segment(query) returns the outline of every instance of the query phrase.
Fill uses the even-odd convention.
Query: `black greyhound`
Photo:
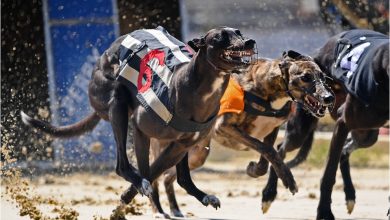
[[[242,36],[239,30],[233,28],[221,27],[209,31],[206,36],[189,42],[194,47],[199,48],[198,52],[187,62],[181,64],[173,69],[173,75],[168,86],[168,93],[172,114],[189,124],[208,125],[197,131],[180,131],[161,122],[160,117],[148,111],[137,99],[137,91],[130,90],[123,84],[116,80],[119,73],[121,51],[126,42],[138,42],[128,35],[118,38],[103,54],[98,61],[93,73],[89,86],[89,97],[91,105],[96,111],[85,119],[73,125],[59,127],[55,127],[45,122],[31,118],[22,112],[22,118],[25,123],[57,137],[64,137],[75,136],[93,129],[100,119],[109,120],[112,126],[117,146],[117,164],[116,173],[133,184],[122,197],[122,202],[128,203],[139,192],[148,196],[152,195],[152,188],[150,184],[167,169],[176,165],[178,177],[178,183],[190,194],[194,196],[204,205],[211,205],[216,208],[220,206],[219,200],[214,195],[208,195],[197,188],[192,181],[189,173],[187,152],[208,134],[212,126],[214,117],[219,108],[219,101],[226,87],[232,71],[245,65],[244,58],[254,54],[255,41]],[[126,141],[129,116],[134,128],[134,143],[139,172],[129,163],[126,153]],[[157,139],[164,150],[149,168],[149,150],[151,138]],[[173,42],[162,36],[154,36],[163,44],[168,45],[171,52],[176,56],[180,52]],[[155,30],[146,30],[148,35],[155,35]],[[136,48],[143,48],[142,41]]]
[[[277,173],[284,172],[285,164],[279,164],[280,157],[276,157],[277,153],[273,147],[279,128],[293,113],[295,108],[292,100],[298,103],[303,103],[305,110],[318,117],[324,116],[327,107],[333,105],[334,98],[332,93],[323,82],[323,74],[312,58],[293,51],[286,51],[280,59],[272,59],[260,58],[246,69],[243,74],[233,76],[230,86],[221,101],[221,110],[214,128],[214,132],[195,147],[189,151],[189,166],[191,170],[195,169],[203,165],[209,153],[211,138],[223,146],[238,150],[249,148],[261,153],[259,162],[250,162],[247,168],[247,174],[254,178],[264,175],[268,169],[268,161]],[[167,194],[172,215],[179,217],[183,217],[176,200],[173,188],[173,182],[177,176],[173,168],[164,174],[164,183]],[[232,101],[231,94],[237,88],[243,88],[243,98],[244,108],[242,112],[232,111],[231,106]],[[157,193],[152,202],[156,216],[167,215],[163,211]],[[153,145],[152,152],[157,156],[160,150],[157,145]],[[256,103],[265,110],[256,110],[250,107]],[[158,191],[157,181],[154,181],[154,193]]]
[[[316,62],[321,68],[326,73],[335,80],[331,85],[336,95],[336,102],[335,107],[331,113],[332,117],[336,120],[336,126],[334,130],[326,168],[321,183],[321,196],[318,211],[317,219],[334,219],[330,206],[331,202],[331,194],[334,183],[338,164],[340,161],[340,168],[343,178],[348,212],[351,213],[354,207],[355,201],[355,190],[351,179],[349,165],[349,156],[352,151],[358,147],[370,147],[377,141],[379,128],[388,122],[389,116],[389,84],[389,41],[387,36],[375,32],[362,30],[354,30],[342,33],[333,37],[322,47],[314,58]],[[336,56],[335,52],[339,53],[350,54],[353,47],[349,40],[343,40],[347,36],[362,42],[358,42],[357,46],[362,45],[372,39],[380,39],[378,44],[370,44],[366,49],[367,54],[363,55],[358,62],[360,65],[364,62],[365,68],[361,73],[374,79],[375,88],[371,95],[369,103],[357,95],[356,89],[352,89],[343,85],[341,81],[336,80],[337,64],[339,66],[343,56]],[[302,146],[296,157],[286,164],[290,167],[296,166],[306,158],[311,148],[314,133],[318,120],[310,115],[306,114],[298,108],[297,115],[288,122],[284,142],[278,147],[280,155],[284,158],[286,152],[291,151]],[[267,210],[271,203],[276,198],[277,177],[271,169],[269,181],[263,192],[263,212],[265,206]],[[344,51],[340,49],[340,45],[349,45]],[[351,132],[351,137],[347,138],[348,132]],[[355,81],[356,85],[360,84]]]

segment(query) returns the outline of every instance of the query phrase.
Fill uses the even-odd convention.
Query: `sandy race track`
[[[266,181],[265,176],[258,179],[252,179],[244,173],[242,168],[246,167],[247,161],[239,161],[233,164],[223,163],[207,162],[203,169],[192,173],[194,181],[199,187],[209,193],[215,194],[221,201],[221,209],[215,210],[210,207],[204,207],[192,197],[188,195],[176,185],[178,202],[188,219],[227,219],[231,220],[242,219],[314,219],[319,195],[319,186],[321,169],[311,169],[304,166],[293,170],[296,179],[300,190],[294,197],[280,185],[277,199],[266,214],[261,214],[261,191]],[[35,206],[41,214],[41,218],[75,219],[78,213],[77,219],[108,219],[118,202],[119,194],[129,185],[113,173],[102,175],[79,173],[63,177],[47,175],[30,180],[25,179],[28,185],[27,193],[21,193],[34,200],[26,206]],[[387,219],[389,188],[389,169],[355,169],[351,170],[357,191],[357,203],[352,214],[348,215],[346,211],[340,176],[338,177],[333,196],[333,210],[336,216],[341,219]],[[20,218],[19,209],[9,199],[9,195],[4,195],[6,185],[2,184],[1,213],[1,220],[30,219],[26,216]],[[136,196],[137,206],[133,212],[141,212],[142,215],[127,214],[126,219],[154,219],[146,197]],[[164,209],[169,212],[164,193],[161,193]],[[71,213],[70,208],[76,212]],[[164,190],[160,186],[160,191]]]

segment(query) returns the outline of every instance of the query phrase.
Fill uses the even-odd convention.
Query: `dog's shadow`
[[[171,219],[176,220],[239,220],[241,219],[233,218],[205,218],[189,217],[171,217]]]
[[[188,217],[171,217],[171,219],[176,220],[240,220],[242,219],[232,218],[206,218]],[[313,220],[310,218],[285,218],[272,217],[266,219],[281,220]],[[379,220],[381,219],[375,218],[357,218],[353,220]],[[342,220],[350,220],[350,218],[346,218],[348,219],[339,219]]]

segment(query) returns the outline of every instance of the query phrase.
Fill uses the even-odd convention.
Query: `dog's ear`
[[[289,51],[284,51],[282,56],[283,56],[284,59],[290,58],[294,60],[310,61],[314,60],[311,57],[303,55],[298,52],[291,50],[287,50]]]
[[[188,41],[188,43],[187,44],[196,52],[201,48],[205,46],[206,46],[205,40],[204,37],[199,38],[201,39],[197,38],[193,38],[195,39]]]
[[[279,63],[279,67],[283,77],[286,81],[289,81],[289,70],[291,63],[291,62],[287,60],[289,59],[284,59]]]

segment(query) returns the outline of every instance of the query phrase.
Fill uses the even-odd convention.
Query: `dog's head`
[[[200,38],[196,38],[188,42],[188,45],[192,47],[195,51],[205,55],[208,62],[216,68],[228,72],[240,68],[244,66],[248,65],[253,55],[256,54],[255,47],[255,41],[251,39],[244,37],[238,29],[231,28],[227,27],[222,27],[214,29],[207,32],[205,36]]]
[[[326,108],[332,108],[335,98],[332,91],[325,83],[325,75],[311,57],[305,56],[297,52],[289,50],[291,51],[284,52],[282,60],[279,65],[281,71],[286,85],[287,91],[292,98],[299,103],[303,104],[304,108],[317,117],[323,117],[325,114]]]

